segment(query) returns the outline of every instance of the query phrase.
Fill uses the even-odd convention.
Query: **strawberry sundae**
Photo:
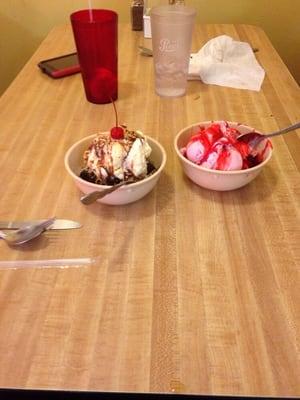
[[[220,122],[213,122],[207,128],[199,127],[199,131],[194,135],[190,139],[186,146],[180,149],[181,153],[189,160],[194,163],[205,168],[216,170],[230,171],[246,169],[253,167],[261,163],[266,157],[269,151],[272,147],[271,143],[268,139],[264,138],[258,140],[258,134],[254,132],[238,140],[238,136],[242,133],[236,128],[231,127],[225,120]]]

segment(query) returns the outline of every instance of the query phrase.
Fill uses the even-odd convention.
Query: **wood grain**
[[[159,140],[167,151],[168,159],[165,170],[155,190],[139,202],[124,207],[110,207],[97,204],[87,207],[80,204],[78,192],[64,169],[63,158],[67,149],[80,138],[111,127],[115,122],[112,105],[97,105],[86,102],[80,75],[54,81],[41,73],[36,64],[41,60],[74,51],[74,44],[69,26],[56,27],[48,36],[0,100],[1,137],[0,146],[0,173],[1,181],[0,220],[43,218],[54,215],[80,221],[84,226],[79,230],[46,233],[41,238],[18,249],[12,249],[0,241],[0,260],[39,260],[84,257],[95,258],[95,265],[71,268],[0,270],[0,387],[63,388],[126,391],[295,396],[300,394],[299,330],[300,324],[299,270],[300,264],[300,147],[299,132],[274,139],[274,156],[261,175],[246,187],[232,192],[213,192],[198,187],[184,176],[172,147],[175,134],[183,127],[199,121],[221,119],[242,122],[268,132],[300,120],[300,96],[299,88],[262,30],[254,26],[236,25],[199,25],[194,34],[193,51],[198,50],[206,41],[220,34],[227,34],[238,40],[246,41],[259,50],[256,57],[266,71],[262,91],[254,92],[189,82],[187,95],[181,98],[165,99],[154,95],[152,59],[138,55],[138,45],[149,45],[140,32],[131,32],[129,25],[121,25],[119,35],[119,119],[133,129],[139,129]]]

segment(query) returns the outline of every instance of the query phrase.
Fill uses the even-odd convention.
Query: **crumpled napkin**
[[[241,89],[247,89],[256,91],[260,90],[265,74],[264,70],[257,61],[251,47],[248,43],[236,41],[226,35],[222,35],[210,40],[196,53],[191,54],[189,69],[189,79],[201,79],[203,83],[224,86]]]

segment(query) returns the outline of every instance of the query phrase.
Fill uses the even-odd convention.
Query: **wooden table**
[[[273,139],[274,156],[262,174],[246,187],[232,192],[213,192],[198,187],[184,176],[172,146],[174,135],[183,127],[198,121],[221,119],[239,121],[268,132],[295,122],[300,118],[300,90],[261,28],[242,25],[202,25],[197,27],[194,37],[193,52],[208,40],[220,34],[227,34],[238,40],[246,41],[258,49],[257,58],[266,71],[262,91],[254,92],[189,82],[187,96],[167,100],[154,95],[152,59],[140,56],[137,47],[146,43],[141,32],[133,32],[125,25],[119,28],[119,98],[117,105],[121,121],[159,140],[167,151],[168,159],[165,171],[154,191],[142,200],[128,206],[112,207],[97,204],[87,207],[78,202],[80,195],[64,168],[63,160],[66,150],[80,138],[114,126],[113,105],[94,105],[86,101],[80,75],[54,81],[38,71],[37,61],[74,51],[74,46],[70,26],[58,27],[52,31],[1,98],[0,105],[1,134],[0,151],[1,181],[0,220],[29,219],[54,216],[78,220],[84,225],[80,230],[50,232],[18,249],[9,248],[4,241],[0,242],[0,261],[93,258],[95,264],[73,268],[25,268],[0,270],[0,386],[26,388],[64,388],[117,391],[238,394],[252,395],[300,395],[299,334],[300,299],[299,280],[300,254],[300,132]]]

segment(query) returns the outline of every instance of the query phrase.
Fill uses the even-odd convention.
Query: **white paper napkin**
[[[247,89],[256,91],[260,90],[265,74],[264,70],[257,61],[250,45],[245,42],[239,42],[226,35],[222,35],[210,40],[196,53],[191,54],[189,69],[189,79],[200,79],[207,84],[213,84],[241,89]]]

